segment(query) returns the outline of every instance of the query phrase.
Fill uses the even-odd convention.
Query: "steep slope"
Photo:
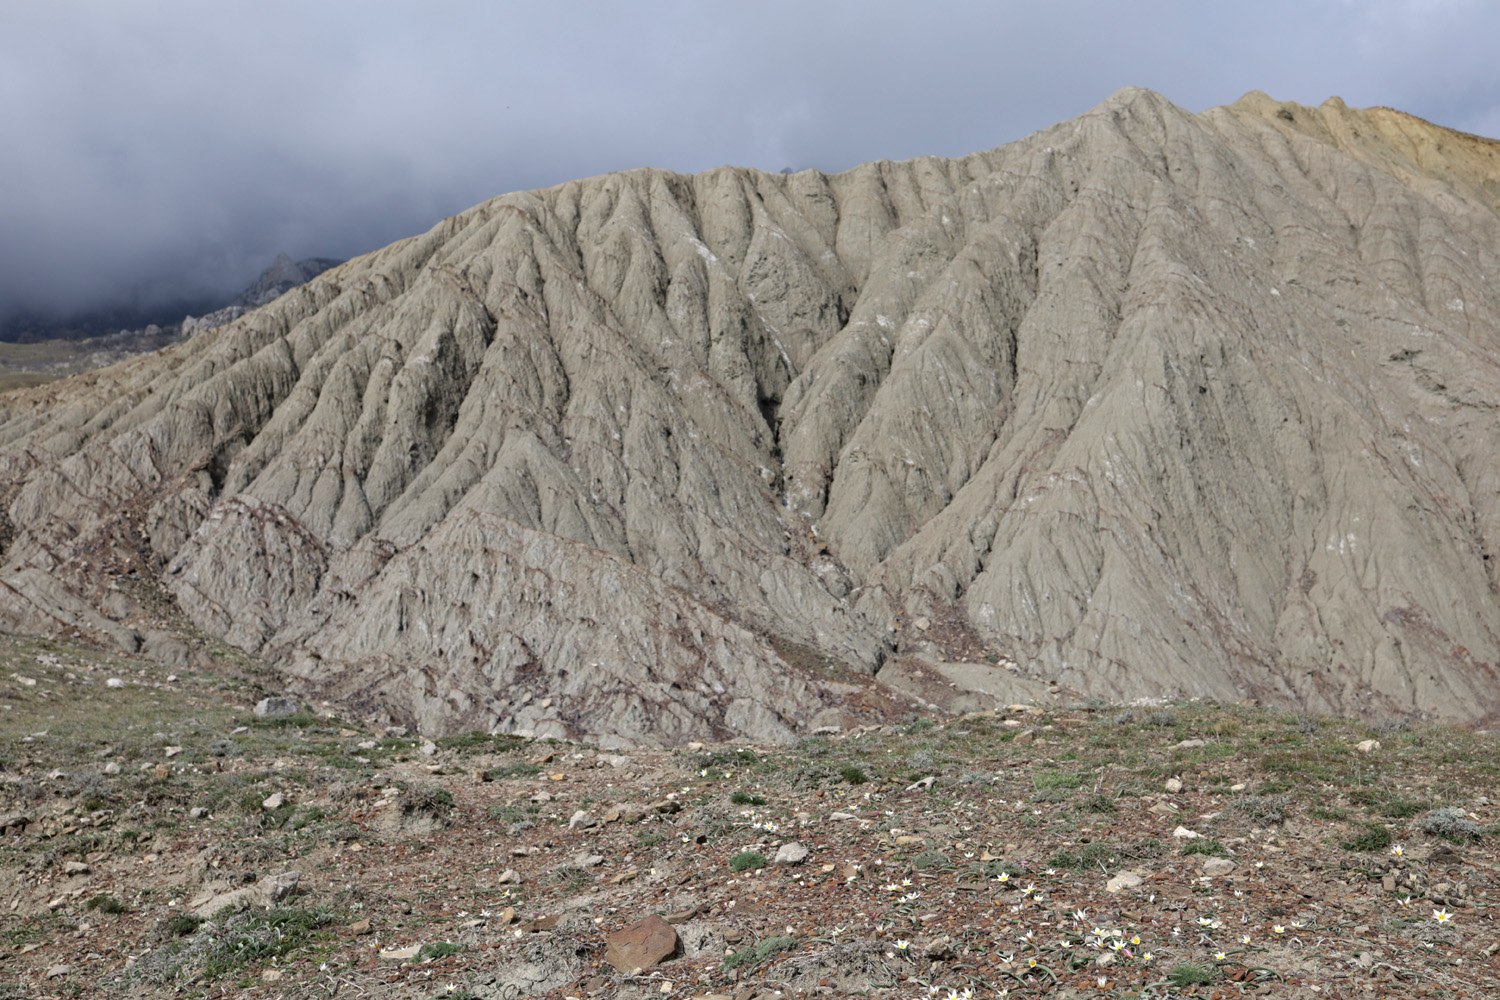
[[[307,686],[437,730],[482,726],[650,742],[739,733],[774,739],[841,716],[870,694],[852,679],[805,671],[807,648],[865,675],[966,658],[1006,683],[1046,682],[1084,694],[1254,696],[1335,711],[1419,711],[1472,720],[1500,709],[1499,536],[1500,146],[1383,109],[1282,106],[1259,94],[1194,117],[1152,93],[1127,89],[1082,117],[989,153],[782,176],[726,167],[689,178],[647,169],[496,198],[415,238],[344,264],[244,319],[154,356],[0,400],[0,474],[7,510],[0,620],[26,630],[79,630],[128,646],[147,640],[144,611],[110,581],[158,578],[197,627],[271,659]]]

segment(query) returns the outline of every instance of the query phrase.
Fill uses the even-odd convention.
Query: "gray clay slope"
[[[829,720],[859,687],[787,664],[803,646],[868,675],[917,642],[910,622],[932,614],[953,626],[922,637],[929,659],[955,658],[945,634],[1032,679],[1084,695],[1248,697],[1333,712],[1424,712],[1472,722],[1500,710],[1500,214],[1500,145],[1387,110],[1279,104],[1260,94],[1195,116],[1144,90],[1124,90],[1083,116],[988,153],[783,175],[726,167],[691,177],[644,169],[498,197],[413,238],[341,265],[242,319],[171,350],[0,399],[1,625],[18,630],[86,633],[128,648],[161,641],[120,579],[159,579],[196,627],[263,656],[316,691],[435,732],[494,727],[626,742],[674,742],[708,735],[779,739]]]

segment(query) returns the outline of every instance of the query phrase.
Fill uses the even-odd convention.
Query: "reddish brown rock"
[[[649,968],[671,957],[677,950],[678,938],[674,928],[660,917],[654,914],[613,932],[607,936],[606,960],[619,972],[629,972],[638,968]]]

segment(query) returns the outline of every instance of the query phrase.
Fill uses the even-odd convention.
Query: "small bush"
[[[459,945],[445,941],[441,941],[423,945],[418,954],[418,959],[430,958],[439,959],[458,953],[463,949]]]
[[[1419,822],[1419,829],[1423,832],[1454,842],[1482,839],[1483,829],[1476,823],[1468,818],[1466,812],[1461,808],[1451,807],[1431,811]]]
[[[1190,986],[1210,984],[1213,980],[1213,974],[1208,968],[1190,963],[1183,963],[1174,967],[1167,977],[1169,982],[1174,986],[1180,988],[1185,988]]]
[[[1116,862],[1122,851],[1108,844],[1095,842],[1080,847],[1075,851],[1063,850],[1055,853],[1049,861],[1049,866],[1061,869],[1079,870],[1111,865]]]
[[[417,787],[407,791],[400,796],[400,803],[404,813],[425,812],[435,814],[442,814],[452,809],[454,805],[454,798],[445,788]]]
[[[437,747],[466,755],[481,753],[504,753],[520,748],[526,744],[526,740],[522,737],[506,734],[492,734],[475,731],[468,733],[441,738],[435,741]]]
[[[1178,718],[1175,713],[1168,711],[1153,711],[1145,715],[1141,720],[1141,725],[1159,728],[1171,728],[1177,726]]]
[[[858,785],[867,782],[868,778],[864,771],[857,766],[852,764],[846,764],[840,770],[840,775],[847,784]]]
[[[1117,811],[1117,807],[1114,801],[1104,794],[1095,794],[1085,799],[1081,804],[1082,808],[1091,812],[1108,815],[1114,815]]]
[[[1233,800],[1230,804],[1231,808],[1244,815],[1253,823],[1265,826],[1280,824],[1284,821],[1285,811],[1289,801],[1286,795],[1247,795]]]
[[[516,762],[487,770],[486,775],[487,780],[496,781],[517,778],[530,777],[540,773],[541,769],[539,765],[526,762]]]
[[[1394,796],[1383,805],[1381,811],[1385,816],[1393,818],[1409,818],[1418,814],[1426,807],[1427,803],[1423,801],[1405,799],[1398,796]]]
[[[636,841],[638,846],[645,848],[654,847],[665,841],[665,836],[654,832],[642,831],[637,836]]]
[[[1220,842],[1214,839],[1200,838],[1191,840],[1180,852],[1184,855],[1201,855],[1219,857],[1228,857],[1228,852]]]
[[[763,854],[749,851],[742,851],[733,856],[729,863],[732,871],[741,872],[748,870],[764,868],[767,862]]]
[[[164,929],[167,934],[173,937],[183,937],[194,933],[203,921],[197,916],[190,914],[181,914],[168,921]]]
[[[263,729],[300,728],[307,728],[319,726],[322,721],[316,715],[304,711],[292,715],[257,717],[247,720],[250,726]]]
[[[580,889],[590,881],[590,876],[587,870],[577,866],[565,864],[553,870],[553,878],[574,890]]]
[[[1346,850],[1365,852],[1383,851],[1389,847],[1392,841],[1392,836],[1390,832],[1384,825],[1376,823],[1366,823],[1363,832],[1340,845]]]
[[[722,967],[727,970],[743,967],[753,967],[782,952],[791,950],[797,947],[797,939],[789,936],[767,938],[753,946],[742,949],[724,958]]]
[[[85,905],[88,910],[97,910],[104,913],[117,914],[127,912],[127,908],[124,903],[112,895],[106,894],[99,894],[90,898]]]
[[[911,858],[910,862],[913,868],[918,870],[949,865],[950,861],[948,857],[940,851],[928,849],[920,852]]]
[[[1039,791],[1050,789],[1075,789],[1082,786],[1083,780],[1081,775],[1055,770],[1043,770],[1035,774],[1032,779],[1035,789]]]
[[[767,800],[760,796],[751,794],[742,790],[737,790],[730,797],[731,803],[739,805],[765,805]]]

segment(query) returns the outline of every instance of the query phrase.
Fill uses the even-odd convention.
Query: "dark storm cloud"
[[[495,194],[643,164],[694,172],[720,163],[838,170],[868,159],[960,154],[997,145],[1082,112],[1125,84],[1151,87],[1191,111],[1234,100],[1249,88],[1311,104],[1337,93],[1354,105],[1387,104],[1464,130],[1500,134],[1500,76],[1493,68],[1500,9],[1478,0],[1303,0],[1277,3],[1117,2],[981,3],[380,3],[12,2],[0,22],[0,310],[90,306],[126,295],[160,298],[241,286],[276,253],[346,256],[379,246]]]

